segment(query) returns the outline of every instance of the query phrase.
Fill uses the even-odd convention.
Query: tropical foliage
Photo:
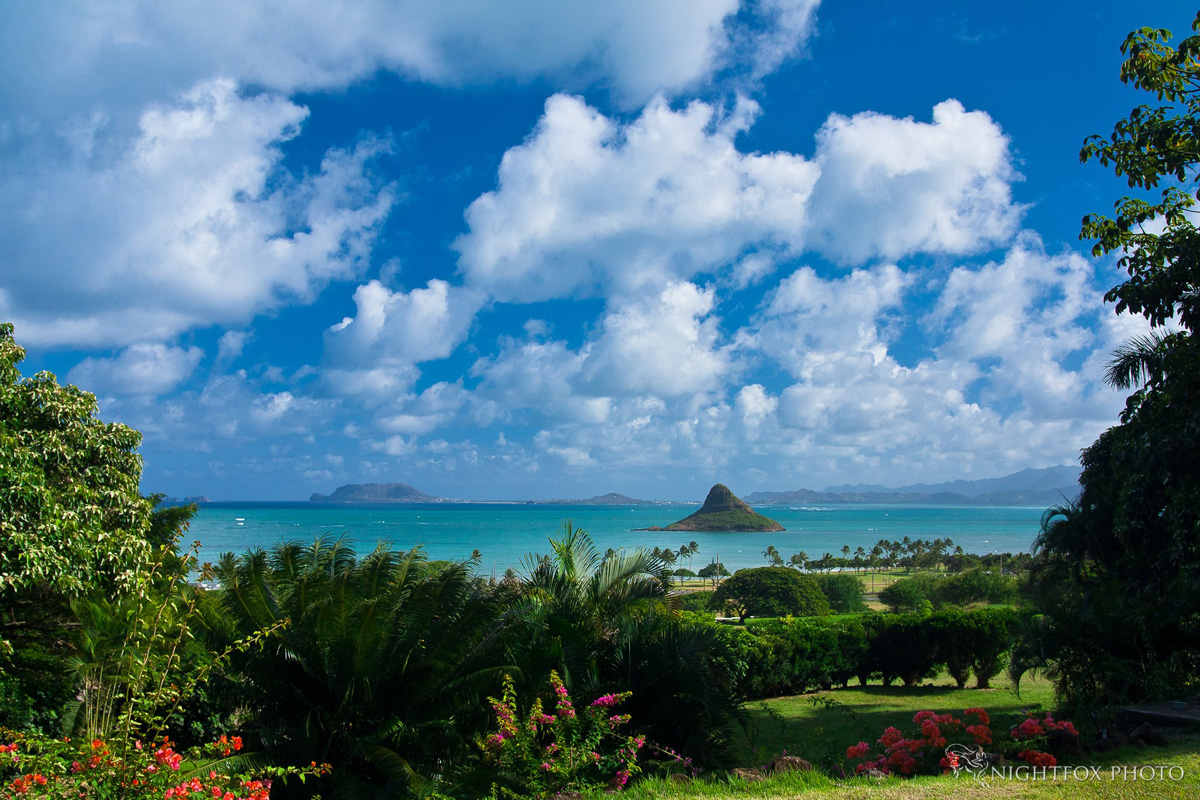
[[[503,621],[513,632],[513,662],[524,665],[525,683],[518,681],[518,692],[531,693],[546,682],[552,670],[560,673],[569,690],[583,695],[626,690],[633,693],[625,705],[638,729],[656,743],[702,761],[718,764],[729,757],[730,742],[740,714],[729,678],[714,666],[723,640],[706,626],[699,626],[681,618],[674,598],[670,597],[669,568],[662,560],[643,550],[600,555],[587,533],[566,523],[556,540],[551,540],[552,555],[527,557],[525,566],[528,577],[518,599]]]
[[[61,387],[48,371],[23,379],[18,366],[26,354],[13,340],[13,325],[0,323],[0,609],[0,639],[41,633],[58,622],[44,611],[59,612],[64,601],[100,587],[107,592],[130,589],[153,559],[148,540],[152,503],[138,494],[142,463],[136,452],[141,436],[131,428],[98,420],[95,396],[69,385]]]
[[[1200,420],[1200,234],[1194,221],[1200,158],[1200,36],[1191,36],[1172,48],[1168,31],[1145,28],[1131,33],[1123,45],[1122,81],[1155,96],[1161,105],[1141,105],[1116,124],[1110,136],[1089,138],[1080,159],[1111,167],[1139,193],[1116,202],[1114,216],[1087,215],[1081,236],[1095,240],[1094,255],[1116,254],[1129,277],[1106,294],[1118,312],[1143,315],[1153,331],[1118,350],[1107,377],[1117,388],[1134,388],[1119,422],[1083,452],[1082,494],[1077,501],[1051,511],[1044,520],[1031,584],[1045,616],[1014,664],[1015,671],[1044,666],[1054,674],[1063,698],[1073,704],[1103,704],[1195,693],[1200,667]]]
[[[529,555],[523,563],[527,574],[521,604],[509,615],[514,623],[528,629],[526,658],[544,662],[535,672],[537,682],[545,681],[552,669],[559,671],[570,690],[590,692],[599,689],[604,676],[610,675],[640,629],[678,616],[669,600],[671,575],[667,563],[643,549],[601,556],[586,532],[567,521],[559,538],[550,541],[552,556]]]
[[[227,553],[216,568],[224,617],[213,637],[239,638],[265,628],[280,628],[262,650],[235,658],[232,666],[243,679],[243,707],[253,710],[243,729],[275,764],[330,763],[331,771],[316,787],[327,797],[369,797],[388,787],[418,789],[470,752],[470,728],[461,728],[482,713],[482,699],[504,669],[489,635],[497,615],[494,602],[477,597],[472,578],[461,564],[430,564],[420,551],[401,552],[380,548],[360,559],[343,540],[324,538],[306,546],[293,542],[235,557]]]

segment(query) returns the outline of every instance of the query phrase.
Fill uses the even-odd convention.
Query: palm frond
[[[1106,367],[1103,380],[1114,388],[1122,391],[1148,384],[1161,378],[1165,370],[1165,358],[1179,334],[1162,331],[1151,332],[1128,340],[1114,351],[1113,358]]]

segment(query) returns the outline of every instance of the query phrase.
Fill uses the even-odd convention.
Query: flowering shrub
[[[328,768],[314,764],[307,768],[261,768],[255,775],[226,771],[221,761],[242,748],[241,737],[223,737],[204,748],[195,748],[185,754],[177,752],[168,738],[148,745],[136,740],[121,753],[102,740],[58,740],[38,735],[0,731],[0,773],[0,798],[142,798],[156,800],[268,800],[273,778],[288,775],[304,776],[323,773]]]
[[[1061,731],[1077,737],[1079,733],[1070,721],[1055,721],[1050,713],[1046,713],[1043,719],[1039,720],[1031,712],[1028,717],[1009,731],[1012,739],[1023,746],[1016,754],[1016,758],[1036,767],[1048,767],[1058,765],[1053,755],[1038,749],[1038,747],[1045,747],[1052,732]]]
[[[907,736],[895,727],[888,727],[874,745],[862,741],[847,749],[846,760],[860,762],[855,765],[855,773],[874,772],[904,776],[945,773],[959,767],[958,755],[946,752],[948,745],[1000,746],[993,736],[989,714],[982,708],[965,709],[962,717],[922,710],[912,718],[917,730]],[[1041,721],[1031,715],[1009,732],[1014,743],[1006,750],[1015,752],[1015,758],[1034,766],[1055,766],[1057,762],[1052,755],[1042,750],[1051,731],[1060,730],[1072,735],[1079,735],[1071,722],[1055,722],[1049,713]]]
[[[496,731],[479,743],[486,761],[497,769],[516,789],[493,784],[492,796],[516,798],[549,796],[562,789],[580,789],[604,786],[620,789],[639,771],[637,764],[638,751],[645,745],[644,737],[619,734],[616,728],[629,722],[630,715],[614,713],[615,707],[631,695],[626,693],[602,695],[578,712],[558,674],[551,671],[550,681],[555,693],[554,714],[545,713],[540,699],[535,699],[528,715],[522,721],[516,712],[516,693],[511,677],[505,676],[502,699],[489,698],[496,716]]]

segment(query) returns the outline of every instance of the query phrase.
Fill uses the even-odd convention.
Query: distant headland
[[[652,501],[632,498],[615,492],[610,492],[604,495],[600,495],[587,499],[563,499],[531,501],[534,503],[552,505],[556,504],[567,505],[596,505],[600,506],[607,505],[649,505],[656,504]]]
[[[655,526],[638,530],[655,531],[739,532],[756,532],[785,531],[784,527],[774,520],[757,513],[722,484],[716,484],[710,490],[702,507],[697,511],[683,519],[664,527]]]
[[[442,499],[428,495],[408,484],[400,483],[390,483],[386,484],[349,484],[339,487],[330,495],[315,493],[310,496],[310,502],[319,503],[331,502],[336,503],[433,503],[444,502]]]

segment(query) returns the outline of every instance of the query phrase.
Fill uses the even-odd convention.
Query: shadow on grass
[[[922,709],[961,717],[965,708],[982,707],[988,711],[994,732],[1006,731],[1024,718],[1027,710],[1041,711],[1046,709],[1051,699],[1047,691],[1033,691],[1019,698],[1008,686],[987,690],[959,689],[952,685],[924,685],[915,687],[869,685],[747,703],[749,723],[744,740],[739,743],[739,759],[744,766],[762,763],[783,752],[801,756],[836,775],[845,762],[845,749],[860,741],[875,742],[887,727],[895,727],[908,734],[915,730],[913,716]]]

